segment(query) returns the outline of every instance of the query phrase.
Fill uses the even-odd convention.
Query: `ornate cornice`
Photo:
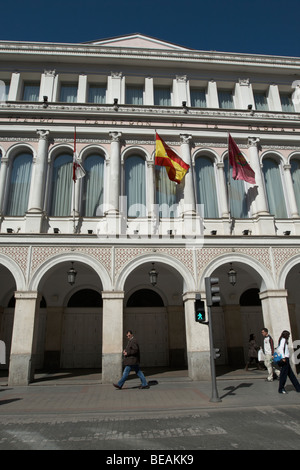
[[[21,54],[23,55],[60,56],[79,58],[84,57],[105,58],[109,57],[114,58],[143,59],[147,60],[152,59],[168,61],[183,61],[204,63],[208,64],[211,63],[223,65],[231,64],[235,66],[249,66],[273,68],[275,67],[296,68],[300,66],[300,58],[252,54],[233,53],[212,51],[182,50],[158,49],[153,49],[105,46],[99,45],[46,43],[18,42],[0,41],[0,53],[15,55]]]

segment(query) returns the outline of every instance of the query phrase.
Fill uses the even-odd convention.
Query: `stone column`
[[[154,162],[153,160],[149,161],[148,159],[147,164],[147,181],[148,185],[147,198],[147,209],[148,217],[153,217],[154,211],[155,194],[154,193],[155,184],[154,173]]]
[[[291,172],[291,164],[287,164],[283,166],[284,170],[284,176],[285,180],[288,199],[289,202],[290,214],[292,218],[299,218],[298,208],[297,205],[294,191],[294,187]]]
[[[33,167],[32,177],[30,191],[28,207],[29,207],[28,212],[41,212],[43,209],[43,204],[45,188],[44,185],[46,173],[47,162],[49,141],[48,138],[49,134],[49,130],[37,130],[37,134],[39,135],[39,141],[37,155]]]
[[[264,326],[268,328],[276,346],[279,338],[283,330],[286,330],[291,332],[291,328],[287,300],[288,292],[283,289],[281,290],[270,290],[262,292],[259,294],[262,304],[262,309],[264,322]]]
[[[228,201],[228,193],[227,189],[226,182],[224,167],[224,163],[223,162],[221,163],[217,163],[217,171],[218,169],[217,177],[217,181],[219,190],[220,198],[220,205],[221,217],[224,218],[228,218],[229,216]]]
[[[41,231],[41,227],[43,215],[43,207],[45,191],[45,184],[47,167],[47,163],[49,140],[48,141],[49,131],[47,130],[37,130],[39,137],[39,141],[37,155],[34,161],[31,182],[28,207],[28,211],[26,213],[26,221],[25,226],[26,232],[33,232],[37,233]]]
[[[2,215],[4,211],[5,199],[5,190],[7,181],[8,171],[7,172],[8,166],[8,160],[6,157],[2,157],[1,161],[0,172],[0,215]]]
[[[8,382],[9,386],[14,386],[18,385],[22,386],[27,385],[32,381],[34,374],[34,356],[36,349],[37,332],[38,328],[39,296],[37,292],[15,292],[15,296],[16,302],[15,306],[13,330],[11,348],[9,374]]]
[[[120,154],[121,140],[122,133],[118,132],[110,132],[109,134],[112,140],[111,143],[111,153],[110,162],[109,189],[108,193],[109,197],[108,204],[108,213],[119,213],[120,181],[120,172],[121,164],[120,162],[121,158]]]
[[[103,326],[102,357],[102,383],[113,383],[118,381],[121,377],[122,369],[123,333],[123,306],[124,292],[102,292],[103,306]]]
[[[255,173],[256,189],[256,193],[254,201],[254,211],[253,216],[262,215],[269,215],[267,202],[266,197],[264,191],[264,182],[260,164],[258,147],[260,140],[257,138],[249,137],[248,142],[249,146],[250,160],[250,165]]]
[[[209,333],[207,325],[198,323],[195,320],[195,304],[196,292],[188,292],[183,295],[185,314],[186,336],[187,349],[188,369],[189,377],[193,380],[209,380],[211,375],[210,368],[210,356]]]
[[[196,213],[196,204],[194,182],[192,170],[192,166],[190,146],[190,142],[193,136],[189,135],[182,134],[180,135],[181,141],[181,148],[182,158],[186,164],[188,164],[190,167],[184,178],[180,184],[180,185],[184,185],[184,203],[183,214],[187,213],[194,214]]]

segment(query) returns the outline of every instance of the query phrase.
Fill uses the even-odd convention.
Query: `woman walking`
[[[279,364],[281,368],[280,372],[279,383],[279,393],[286,394],[285,388],[285,384],[288,376],[291,381],[297,392],[300,392],[300,385],[291,368],[289,358],[289,353],[288,342],[290,335],[289,331],[284,330],[281,335],[279,339],[277,351],[281,354],[282,358]]]

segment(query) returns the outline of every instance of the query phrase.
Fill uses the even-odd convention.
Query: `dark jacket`
[[[128,342],[126,347],[125,350],[127,353],[123,360],[124,366],[130,365],[134,365],[139,364],[140,360],[140,355],[139,346],[135,337],[132,337]]]

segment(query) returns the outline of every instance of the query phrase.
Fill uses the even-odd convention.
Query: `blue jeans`
[[[138,364],[134,364],[136,365],[129,365],[125,366],[122,377],[119,381],[118,384],[119,387],[122,387],[127,379],[131,370],[134,370],[140,379],[143,387],[148,385],[145,377],[140,368]]]

